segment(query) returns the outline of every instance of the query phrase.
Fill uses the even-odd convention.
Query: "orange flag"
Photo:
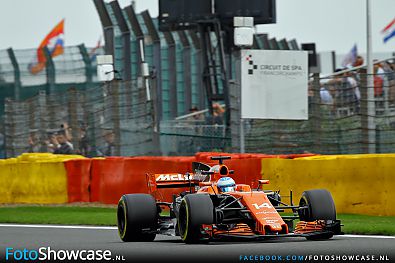
[[[51,57],[55,57],[64,53],[64,19],[56,25],[52,30],[44,39],[39,46],[37,50],[36,55],[33,62],[29,64],[29,70],[32,74],[36,74],[45,68],[46,60],[43,48],[47,45]]]

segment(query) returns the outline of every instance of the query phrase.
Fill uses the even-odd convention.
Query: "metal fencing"
[[[209,124],[208,117],[203,120],[196,121],[196,120],[165,121],[161,122],[160,129],[161,130],[160,135],[162,153],[166,155],[192,155],[197,152],[218,151],[216,152],[230,151],[231,141],[229,136],[227,136],[225,125],[215,124]]]
[[[146,90],[140,81],[113,81],[109,83],[93,86],[84,90],[75,88],[48,94],[43,90],[38,95],[22,101],[7,99],[5,103],[4,126],[4,140],[6,157],[12,157],[28,151],[43,152],[51,151],[51,136],[60,130],[66,130],[76,152],[88,156],[96,156],[119,155],[123,156],[144,155],[192,155],[199,151],[240,152],[240,87],[235,83],[231,84],[230,97],[230,107],[224,114],[231,114],[231,127],[223,126],[223,120],[216,121],[207,113],[201,113],[177,120],[159,120],[155,114],[155,102],[147,101]],[[372,76],[367,75],[364,69],[351,70],[324,77],[314,74],[310,78],[308,89],[309,100],[309,119],[301,121],[275,120],[243,120],[246,152],[274,154],[307,153],[339,154],[366,153],[370,152],[383,153],[395,151],[395,83],[394,64],[391,60],[376,67],[376,73]],[[373,78],[373,86],[368,85],[369,76]],[[155,89],[151,89],[152,98],[156,98]]]
[[[157,154],[157,134],[154,130],[155,125],[152,111],[153,107],[151,102],[146,100],[145,89],[139,88],[135,82],[122,82],[114,81],[114,82],[81,91],[74,89],[70,89],[65,93],[55,93],[48,95],[44,92],[40,92],[39,95],[22,102],[15,101],[8,99],[5,104],[5,119],[4,124],[6,157],[16,156],[24,152],[51,152],[51,137],[60,131],[64,131],[72,144],[75,152],[86,156],[127,155]]]
[[[348,70],[326,77],[321,77],[315,73],[310,79],[308,90],[309,98],[309,119],[304,121],[272,120],[244,120],[245,141],[244,141],[246,152],[257,152],[273,154],[305,153],[340,154],[366,153],[370,152],[381,153],[395,152],[395,69],[393,59],[376,64],[374,76],[367,76],[365,69]],[[233,104],[232,111],[232,146],[234,151],[240,150],[240,123],[237,99],[239,95],[238,88],[236,84],[232,89]],[[373,86],[368,85],[368,77],[373,78]],[[371,99],[368,95],[369,92],[373,93]],[[373,110],[369,114],[369,106]]]
[[[8,158],[17,156],[25,152],[54,152],[53,139],[58,134],[64,132],[72,145],[75,153],[90,157],[103,156],[167,155],[192,155],[199,151],[224,151],[230,149],[230,139],[226,135],[226,127],[222,124],[214,123],[210,116],[200,115],[199,120],[193,119],[165,121],[158,122],[154,113],[154,101],[147,101],[146,89],[134,81],[114,81],[84,90],[71,88],[64,92],[56,92],[48,95],[44,90],[35,96],[23,101],[17,101],[10,99],[5,99],[4,130],[5,156]]]
[[[42,71],[33,73],[29,69],[32,62],[37,55],[37,49],[31,49],[15,50],[11,48],[4,50],[0,50],[0,159],[5,157],[6,130],[15,132],[16,136],[23,136],[27,131],[26,127],[33,127],[33,125],[28,123],[22,124],[23,129],[19,131],[18,126],[12,127],[4,123],[5,119],[11,116],[6,116],[4,112],[5,110],[6,99],[12,99],[21,103],[12,104],[16,109],[9,108],[9,113],[22,118],[22,113],[16,111],[17,107],[28,116],[30,110],[38,111],[41,106],[43,101],[38,99],[37,95],[40,91],[49,94],[57,91],[57,96],[63,97],[62,94],[72,87],[78,90],[83,90],[91,88],[97,85],[96,68],[96,55],[104,53],[103,47],[87,48],[83,45],[66,47],[65,46],[63,55],[53,58],[49,57],[45,67]],[[18,137],[14,139],[14,143],[19,140],[24,140]],[[21,149],[15,149],[16,153]]]

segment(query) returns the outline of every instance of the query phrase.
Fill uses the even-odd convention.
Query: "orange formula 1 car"
[[[148,188],[152,194],[127,194],[122,196],[119,202],[117,212],[118,231],[122,241],[154,241],[156,234],[179,235],[184,242],[189,243],[220,240],[232,238],[257,239],[279,237],[290,237],[301,236],[310,239],[328,239],[335,235],[342,234],[340,221],[336,219],[336,212],[334,202],[330,193],[322,189],[305,191],[302,195],[298,206],[292,204],[292,191],[290,195],[290,205],[283,203],[278,191],[260,190],[262,184],[269,184],[268,180],[260,180],[257,189],[251,189],[250,185],[240,184],[235,184],[231,177],[233,173],[222,161],[231,158],[226,156],[211,157],[220,163],[211,167],[205,164],[196,162],[192,163],[194,174],[161,174],[147,175]],[[159,188],[178,188],[189,189],[173,197],[173,202],[164,202],[156,199]],[[280,213],[287,211],[292,211],[294,215],[281,215]],[[164,217],[162,211],[167,208],[170,213]],[[294,223],[297,219],[301,220],[294,227]]]

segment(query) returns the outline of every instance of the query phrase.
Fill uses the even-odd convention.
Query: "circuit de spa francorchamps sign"
[[[308,51],[262,50],[241,50],[241,117],[252,119],[275,119],[304,120],[308,119]]]

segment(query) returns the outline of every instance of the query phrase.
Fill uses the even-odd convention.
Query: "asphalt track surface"
[[[337,236],[332,239],[324,241],[308,241],[304,238],[297,237],[272,239],[256,242],[229,241],[225,242],[211,242],[207,244],[186,245],[177,237],[158,235],[154,242],[125,243],[119,239],[116,228],[112,227],[80,227],[0,224],[0,262],[5,262],[5,254],[6,248],[21,249],[37,249],[41,247],[49,247],[54,250],[91,250],[110,250],[114,259],[116,255],[123,257],[126,262],[249,262],[268,262],[291,261],[296,262],[305,261],[320,262],[324,258],[314,261],[317,257],[326,256],[348,256],[352,255],[366,258],[375,255],[378,261],[380,254],[391,261],[395,261],[395,237],[375,236],[355,236],[351,235]],[[309,260],[300,260],[300,255]],[[346,262],[350,261],[341,259],[336,261]]]

